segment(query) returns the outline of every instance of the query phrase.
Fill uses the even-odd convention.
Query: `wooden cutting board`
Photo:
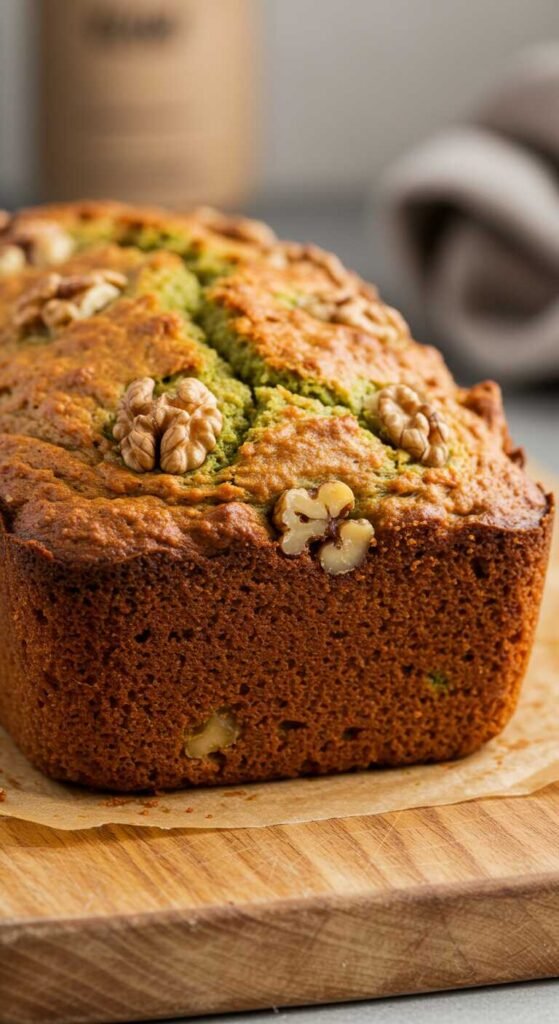
[[[495,800],[361,818],[230,832],[172,832],[116,826],[78,833],[60,832],[7,819],[0,822],[0,1019],[2,1023],[123,1021],[380,996],[559,975],[559,785],[528,797]]]

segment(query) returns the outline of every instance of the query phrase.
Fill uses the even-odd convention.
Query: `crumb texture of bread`
[[[401,316],[334,256],[310,245],[278,241],[266,225],[203,208],[185,216],[104,201],[37,207],[0,217],[0,720],[31,760],[54,778],[120,791],[250,781],[446,759],[471,753],[503,728],[514,709],[533,638],[546,567],[552,523],[552,500],[527,476],[509,436],[498,386],[488,381],[466,390],[457,386],[436,349],[415,342]]]

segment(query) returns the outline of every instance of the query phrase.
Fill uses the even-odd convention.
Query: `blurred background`
[[[439,344],[462,381],[491,374],[504,382],[514,431],[536,455],[559,467],[559,118],[559,5],[556,0],[299,0],[0,0],[0,206],[11,207],[44,199],[102,195],[186,207],[199,202],[239,209],[270,221],[281,236],[318,242],[380,286],[385,297],[404,311],[418,338]]]

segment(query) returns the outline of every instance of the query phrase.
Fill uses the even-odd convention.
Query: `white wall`
[[[559,36],[559,0],[262,0],[266,45],[264,75],[267,117],[265,126],[264,177],[269,189],[337,190],[369,184],[388,159],[468,108],[495,78],[512,53],[527,45]]]

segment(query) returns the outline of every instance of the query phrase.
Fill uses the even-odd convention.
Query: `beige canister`
[[[246,191],[252,169],[254,108],[254,6],[252,0],[41,0],[41,89],[42,181],[47,199],[110,196],[138,202],[162,202],[181,207],[197,202],[238,203]]]

